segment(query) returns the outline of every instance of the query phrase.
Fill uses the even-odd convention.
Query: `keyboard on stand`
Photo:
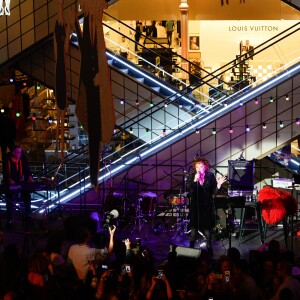
[[[6,193],[9,192],[30,192],[45,191],[52,190],[56,189],[56,185],[43,182],[34,182],[30,183],[24,183],[8,185],[1,185],[0,188],[0,194]]]

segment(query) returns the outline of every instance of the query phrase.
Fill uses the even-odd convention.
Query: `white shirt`
[[[108,258],[108,252],[107,248],[102,249],[92,248],[88,245],[84,244],[83,245],[75,244],[70,247],[68,254],[68,262],[72,264],[74,267],[80,280],[85,280],[86,277],[89,270],[89,261],[98,260],[103,260]]]
[[[270,299],[273,300],[278,300],[280,299],[280,295],[279,297],[281,291],[286,288],[290,290],[292,293],[292,300],[296,300],[300,299],[300,284],[298,280],[292,277],[287,277],[282,283],[279,287],[275,295]]]

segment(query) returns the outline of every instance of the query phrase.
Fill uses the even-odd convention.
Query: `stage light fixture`
[[[249,125],[246,125],[246,132],[249,132],[250,130],[250,129]]]
[[[287,93],[285,99],[287,101],[289,101],[289,95]]]
[[[18,110],[15,115],[17,116],[15,117],[20,117],[21,116],[21,112]]]
[[[274,101],[272,96],[270,96],[269,101],[271,103],[275,102]]]
[[[153,107],[153,101],[150,102],[150,107]]]
[[[35,121],[36,119],[36,114],[34,112],[32,116],[32,121]]]
[[[166,136],[166,129],[163,129],[162,135],[165,136]]]
[[[198,127],[195,131],[196,134],[199,134],[200,131]]]
[[[233,130],[231,126],[229,129],[229,133],[232,134],[233,132]]]
[[[122,97],[120,100],[120,104],[123,105],[124,103],[124,99]]]
[[[296,118],[296,125],[300,125],[300,119],[298,118]]]
[[[134,128],[130,127],[130,134],[133,134],[133,129]]]
[[[212,133],[214,136],[216,134],[216,130],[217,129],[213,128]]]
[[[168,106],[168,104],[166,100],[164,103],[164,107],[167,108]]]
[[[136,102],[136,106],[140,105],[139,104],[139,100],[137,98]]]
[[[266,129],[267,127],[265,122],[264,121],[262,125],[263,129]]]
[[[257,98],[256,98],[254,103],[257,105],[259,104],[259,102]]]
[[[280,121],[279,123],[281,128],[284,127],[283,121]]]

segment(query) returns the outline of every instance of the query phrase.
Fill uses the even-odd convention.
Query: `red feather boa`
[[[281,189],[277,189],[269,186],[266,186],[260,190],[258,194],[258,200],[261,204],[262,212],[262,216],[266,223],[271,224],[275,224],[281,221],[287,216],[292,215],[296,213],[298,208],[298,203],[294,196],[289,192]]]

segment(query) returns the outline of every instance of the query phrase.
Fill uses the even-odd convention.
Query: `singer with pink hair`
[[[208,251],[211,256],[213,255],[211,236],[211,232],[215,224],[215,218],[214,195],[218,189],[220,189],[222,185],[227,179],[224,175],[217,179],[212,172],[209,172],[210,165],[207,159],[203,157],[196,157],[193,162],[193,166],[195,173],[190,174],[187,181],[187,190],[190,196],[190,226],[191,230],[190,239],[190,247],[193,248],[198,234],[205,238]]]

